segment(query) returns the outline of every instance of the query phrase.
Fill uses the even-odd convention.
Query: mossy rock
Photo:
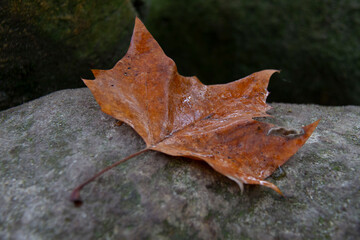
[[[113,0],[104,2],[97,0],[91,2],[78,0],[71,1],[39,0],[32,1],[4,0],[0,4],[0,109],[7,108],[59,89],[83,86],[80,77],[91,78],[90,68],[111,68],[123,55],[128,48],[134,20],[135,12],[137,12],[168,55],[175,60],[181,74],[198,76],[202,82],[209,84],[228,82],[262,69],[274,68],[282,70],[281,74],[275,75],[269,87],[271,93],[269,101],[302,103],[337,104],[360,104],[360,51],[359,4],[357,0],[334,1],[287,0],[271,1],[242,1],[192,0],[175,1],[165,0]]]
[[[135,12],[130,2],[125,0],[113,0],[104,2],[99,0],[92,1],[74,0],[57,1],[53,0],[30,0],[26,1],[12,0],[5,0],[1,5],[0,14],[0,110],[59,89],[79,87],[83,85],[79,77],[91,77],[90,68],[111,68],[127,50],[134,22]]]
[[[274,191],[263,186],[246,185],[243,194],[235,182],[215,171],[204,162],[152,152],[144,153],[114,168],[83,189],[81,195],[85,203],[78,209],[69,201],[70,193],[76,186],[107,166],[145,147],[145,143],[137,133],[126,124],[119,125],[115,119],[103,113],[88,89],[83,88],[59,91],[22,105],[0,112],[0,239],[82,239],[172,239],[283,239],[287,240],[302,239],[357,239],[360,234],[360,180],[359,176],[360,162],[359,138],[360,134],[360,107],[355,106],[337,107],[326,107],[314,105],[272,104],[273,109],[268,112],[275,117],[262,120],[289,128],[299,129],[302,124],[307,124],[321,118],[318,127],[305,144],[282,168],[287,174],[281,178],[275,175],[267,179],[277,185],[287,197],[281,197]]]

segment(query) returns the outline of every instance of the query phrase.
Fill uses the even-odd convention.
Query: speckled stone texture
[[[0,239],[294,239],[358,239],[360,235],[360,182],[359,178],[360,160],[360,107],[353,106],[341,107],[323,107],[314,105],[270,104],[274,107],[270,112],[275,118],[262,120],[297,129],[320,118],[321,122],[308,142],[283,166],[286,176],[276,180],[270,177],[269,181],[274,182],[288,198],[282,198],[273,191],[261,186],[245,186],[245,192],[241,193],[236,183],[219,174],[203,162],[169,156],[155,152],[144,153],[112,170],[96,181],[83,189],[82,196],[85,202],[81,208],[75,208],[68,199],[71,189],[101,169],[122,158],[143,148],[146,144],[128,125],[118,125],[116,120],[102,113],[88,89],[60,91],[14,108],[0,112]]]

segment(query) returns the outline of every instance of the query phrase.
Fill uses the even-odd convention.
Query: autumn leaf
[[[254,120],[255,117],[266,117],[270,106],[266,104],[267,88],[270,77],[277,70],[266,70],[254,73],[242,79],[227,84],[213,85],[208,86],[203,84],[195,77],[185,77],[180,75],[173,60],[166,56],[160,46],[147,30],[140,20],[136,17],[134,30],[129,49],[125,56],[111,70],[92,70],[96,80],[83,80],[92,92],[102,111],[130,125],[144,140],[146,144],[146,148],[108,167],[75,189],[72,195],[72,200],[76,203],[81,203],[79,192],[85,185],[104,172],[122,162],[148,150],[153,150],[174,156],[182,156],[207,162],[212,168],[236,182],[243,190],[243,184],[259,184],[270,188],[282,195],[281,191],[272,183],[264,180],[289,159],[305,142],[310,136],[316,127],[319,120],[305,127],[299,132],[278,127],[271,124]]]

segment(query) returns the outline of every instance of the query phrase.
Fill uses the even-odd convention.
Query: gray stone
[[[116,120],[102,113],[88,89],[60,91],[14,108],[0,112],[0,239],[358,239],[360,235],[360,183],[359,179],[360,155],[360,107],[323,107],[315,105],[271,104],[275,108],[269,112],[277,118],[267,120],[283,126],[299,128],[303,124],[308,124],[320,118],[321,122],[311,138],[283,167],[286,177],[268,178],[279,187],[287,197],[283,199],[273,191],[264,187],[246,185],[242,195],[236,183],[216,172],[203,162],[169,156],[155,152],[144,153],[113,169],[97,180],[83,189],[82,196],[85,202],[81,208],[75,208],[67,198],[74,187],[101,169],[122,158],[143,148],[146,144],[128,125],[118,125]]]

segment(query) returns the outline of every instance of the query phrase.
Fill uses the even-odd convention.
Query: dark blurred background
[[[196,75],[205,84],[225,83],[238,79],[257,71],[270,68],[282,70],[281,74],[276,74],[271,80],[269,101],[295,103],[312,103],[326,105],[360,105],[360,1],[356,0],[272,0],[128,0],[89,1],[81,0],[2,0],[0,4],[0,110],[14,106],[57,90],[68,88],[85,87],[79,77],[92,78],[90,68],[109,69],[124,55],[128,47],[136,14],[140,17],[168,56],[175,60],[181,75]]]

